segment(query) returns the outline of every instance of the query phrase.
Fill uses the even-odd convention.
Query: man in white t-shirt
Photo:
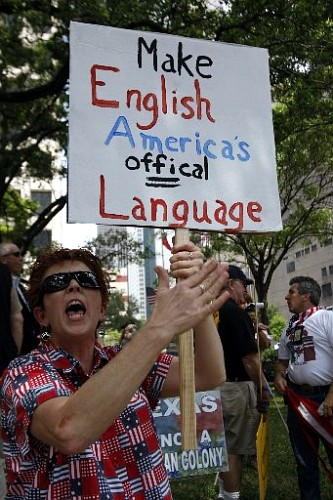
[[[299,276],[291,279],[289,283],[289,290],[285,298],[292,316],[286,329],[281,336],[275,378],[275,387],[279,393],[284,395],[288,408],[287,422],[290,439],[297,465],[298,482],[301,500],[316,500],[320,498],[320,490],[318,456],[319,440],[323,441],[331,466],[333,466],[333,451],[319,433],[310,428],[300,417],[296,408],[292,402],[298,398],[307,398],[321,405],[323,415],[327,418],[333,417],[333,312],[319,306],[321,291],[320,286],[312,277]]]

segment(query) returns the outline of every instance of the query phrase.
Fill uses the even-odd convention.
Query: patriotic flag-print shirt
[[[161,354],[143,383],[117,421],[95,442],[80,454],[66,455],[35,439],[29,432],[29,428],[34,410],[42,403],[52,398],[62,396],[71,396],[89,377],[84,372],[77,360],[64,351],[56,347],[51,341],[47,341],[27,355],[14,360],[4,374],[1,381],[2,402],[1,406],[2,418],[2,432],[6,462],[8,488],[7,499],[23,500],[64,500],[68,499],[83,500],[99,500],[103,499],[124,500],[149,500],[172,499],[169,483],[164,466],[163,458],[154,426],[151,410],[157,403],[172,357],[167,354]],[[92,374],[100,369],[118,353],[119,347],[103,347],[96,342],[95,351],[95,362]]]

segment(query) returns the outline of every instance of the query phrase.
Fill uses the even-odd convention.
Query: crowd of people
[[[177,283],[171,285],[168,271],[159,266],[155,268],[158,281],[155,304],[151,315],[140,329],[133,322],[122,325],[119,346],[101,346],[97,333],[105,317],[109,294],[108,275],[96,255],[85,249],[47,249],[39,255],[32,266],[28,283],[21,279],[23,260],[19,248],[12,243],[0,243],[0,305],[1,419],[3,450],[1,457],[0,498],[17,500],[26,499],[135,499],[139,500],[172,499],[172,494],[152,415],[159,398],[179,395],[179,357],[168,352],[169,343],[189,329],[194,329],[195,391],[220,388],[229,470],[219,472],[217,499],[241,499],[243,457],[256,455],[256,436],[260,419],[266,419],[272,394],[261,366],[260,351],[270,346],[268,327],[251,314],[252,299],[246,288],[254,282],[238,266],[217,263],[214,259],[205,263],[200,248],[187,241],[173,245],[169,268]],[[292,278],[286,300],[292,317],[281,337],[274,384],[277,391],[283,395],[288,406],[288,425],[291,445],[295,456],[301,500],[320,499],[318,442],[323,441],[330,462],[333,467],[333,452],[320,430],[311,428],[299,415],[297,397],[306,398],[319,407],[325,424],[333,414],[333,362],[333,313],[319,306],[320,286],[311,277]]]

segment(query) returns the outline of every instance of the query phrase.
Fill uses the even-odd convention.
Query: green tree
[[[33,224],[27,224],[27,214],[35,216],[34,210],[29,210],[24,199],[13,215],[9,213],[7,193],[14,179],[26,182],[31,178],[47,180],[66,175],[66,166],[58,162],[59,155],[67,154],[67,122],[69,86],[69,26],[71,20],[127,28],[181,34],[202,38],[205,24],[207,33],[210,25],[209,20],[213,15],[202,0],[184,1],[117,0],[61,0],[48,2],[32,0],[3,0],[0,5],[0,70],[1,78],[0,103],[0,216],[7,238],[14,236],[24,251],[31,246],[33,239],[66,204],[66,195],[57,199],[37,217]],[[21,229],[13,233],[11,229],[13,225]]]
[[[332,11],[330,3],[319,0],[221,0],[217,2],[174,0],[120,0],[116,2],[108,0],[60,0],[55,3],[29,0],[6,0],[0,6],[1,89],[0,94],[0,215],[6,227],[14,222],[6,218],[9,212],[5,196],[15,178],[23,180],[31,178],[50,179],[57,175],[66,175],[66,167],[55,162],[59,153],[66,152],[67,140],[69,24],[71,20],[182,35],[225,42],[264,47],[269,49],[277,162],[283,231],[271,235],[221,234],[211,236],[211,247],[215,253],[227,248],[244,255],[256,281],[258,300],[265,302],[273,274],[285,255],[301,241],[315,237],[324,238],[331,232],[332,168],[332,94],[333,82],[332,59]],[[37,217],[37,222],[17,235],[24,248],[28,248],[33,238],[66,203],[66,197],[62,197]],[[23,215],[19,208],[13,215],[14,221]]]
[[[135,316],[139,311],[138,305],[136,299],[133,297],[129,297],[127,308],[123,298],[121,292],[116,290],[111,293],[105,319],[104,326],[105,330],[116,330],[120,331],[122,325],[127,321],[137,324],[137,319],[136,321]]]
[[[99,235],[95,238],[87,242],[86,247],[98,255],[106,269],[112,270],[127,267],[129,263],[143,264],[142,263],[145,259],[153,257],[154,254],[147,248],[143,247],[142,242],[137,240],[123,228],[111,229],[103,234]]]
[[[230,8],[222,13],[216,28],[217,40],[263,46],[269,48],[272,89],[274,127],[275,133],[277,166],[283,231],[267,235],[245,234],[222,234],[211,235],[208,253],[239,255],[244,256],[255,280],[258,301],[266,303],[268,291],[274,272],[288,252],[297,245],[317,238],[322,241],[332,234],[333,156],[333,103],[332,99],[333,77],[331,52],[333,48],[332,11],[326,2],[295,1],[249,2],[244,0],[221,3]]]
[[[277,309],[275,305],[272,305],[268,306],[268,317],[269,331],[272,336],[274,340],[279,341],[281,335],[283,331],[286,326],[286,322],[284,317],[280,314],[279,314]]]

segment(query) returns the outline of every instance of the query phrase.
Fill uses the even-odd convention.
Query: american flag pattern
[[[81,500],[171,500],[172,497],[161,451],[153,422],[152,411],[156,405],[172,358],[169,354],[161,354],[143,383],[116,422],[108,428],[101,438],[81,453],[76,455],[66,455],[36,440],[28,431],[33,413],[37,406],[52,398],[62,396],[70,396],[88,379],[77,360],[57,347],[49,340],[41,346],[30,353],[14,360],[4,374],[1,381],[2,403],[2,431],[6,461],[8,488],[7,499],[23,500],[64,500],[68,499]],[[104,366],[110,360],[117,355],[118,347],[103,347],[96,343],[94,373]]]

